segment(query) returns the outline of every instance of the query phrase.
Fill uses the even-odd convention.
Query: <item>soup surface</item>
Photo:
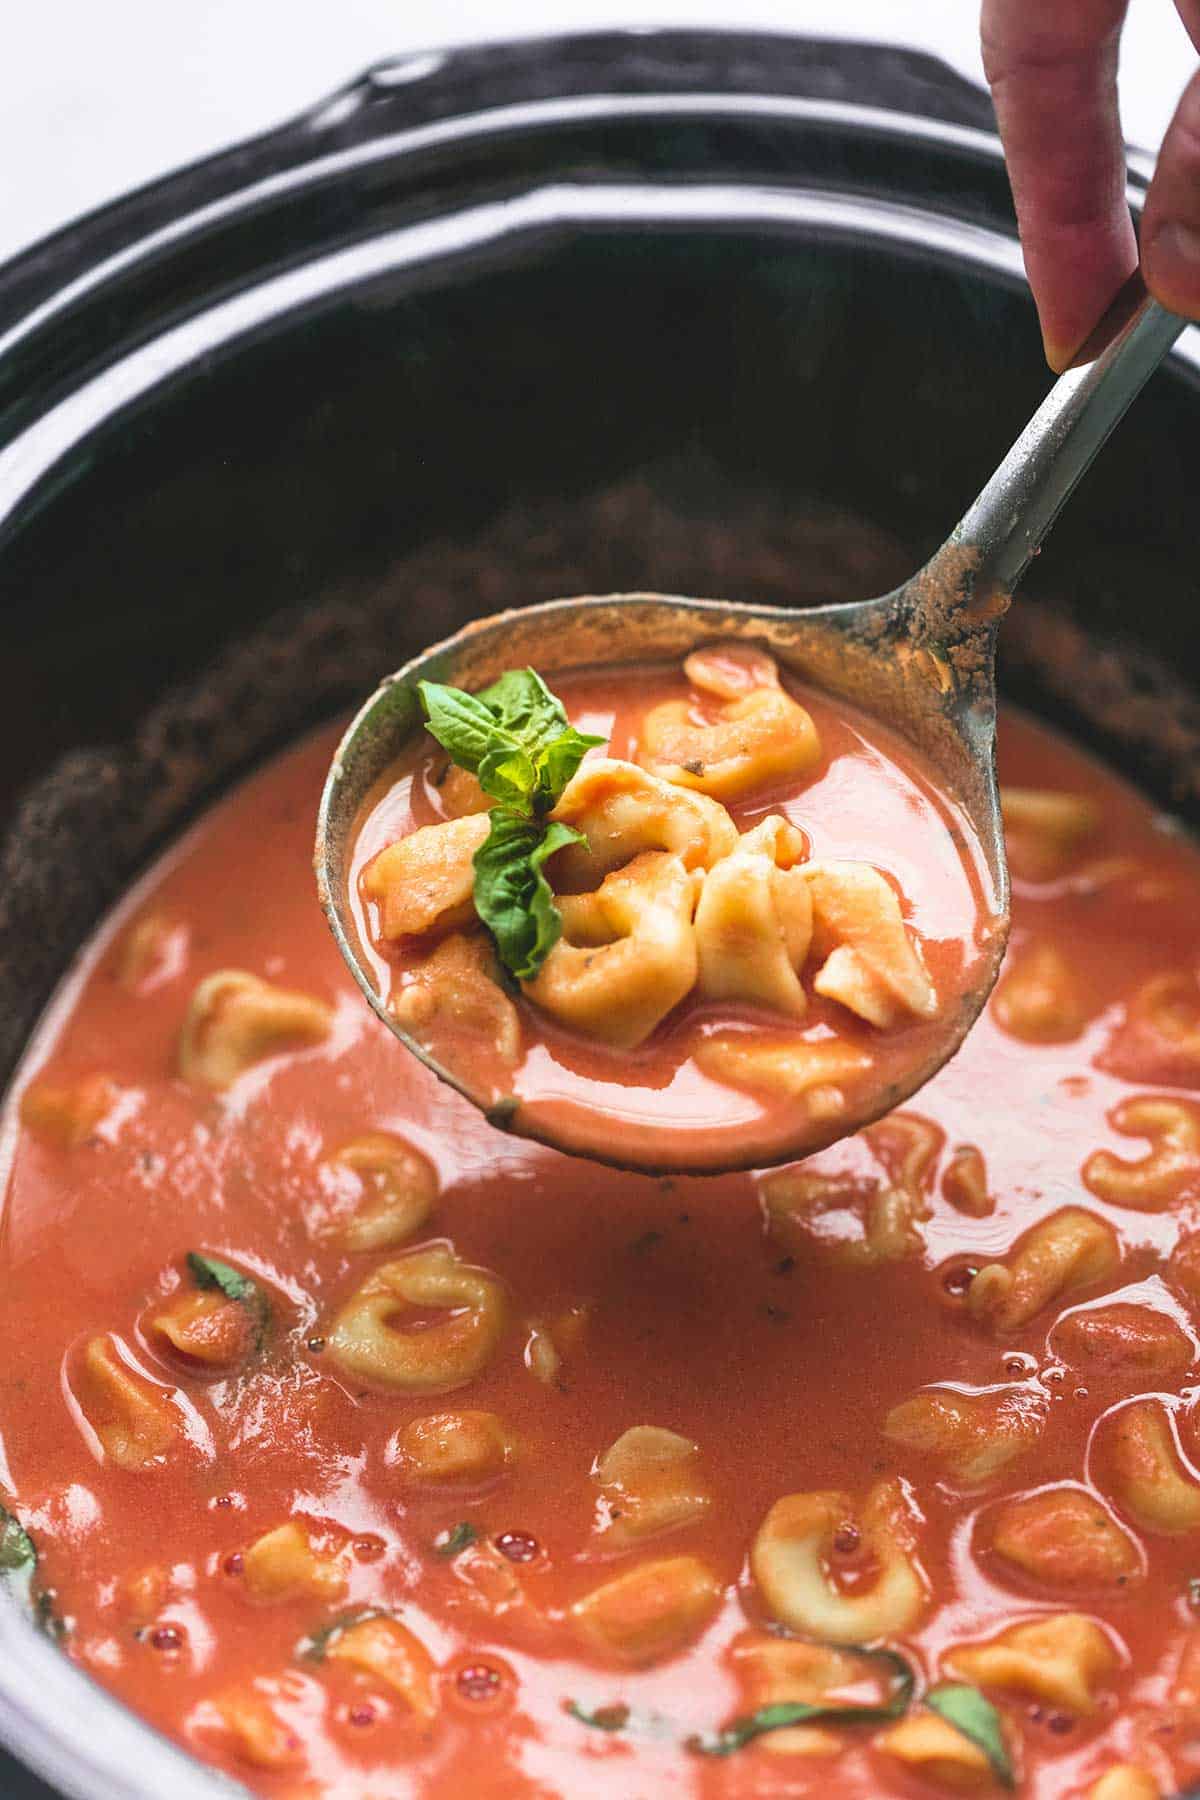
[[[680,665],[622,666],[554,675],[561,716],[593,746],[547,817],[584,840],[553,851],[542,864],[562,937],[526,964],[529,933],[514,944],[504,980],[505,936],[490,944],[479,919],[481,868],[506,807],[486,810],[507,783],[485,789],[424,734],[366,804],[349,876],[361,956],[400,1023],[475,1094],[508,1114],[509,1128],[630,1166],[693,1170],[767,1164],[824,1145],[887,1108],[945,1048],[966,991],[980,981],[995,927],[982,852],[967,817],[895,735],[853,708],[779,676],[774,659],[747,645],[701,649]],[[528,671],[513,671],[504,681],[537,681]]]
[[[116,911],[64,988],[22,1073],[0,1246],[0,1479],[11,1514],[4,1561],[25,1566],[65,1655],[169,1735],[259,1793],[294,1800],[460,1799],[932,1795],[947,1788],[1127,1800],[1167,1794],[1200,1776],[1200,1449],[1194,1410],[1200,1312],[1200,860],[1133,792],[1036,726],[1009,717],[1001,735],[1015,883],[1015,928],[1005,974],[962,1052],[910,1106],[805,1163],[767,1174],[663,1180],[587,1165],[503,1135],[427,1073],[365,1008],[327,932],[307,880],[313,801],[335,735],[306,742],[214,809]]]

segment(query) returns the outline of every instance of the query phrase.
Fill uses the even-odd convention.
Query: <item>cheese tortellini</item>
[[[622,1049],[637,1047],[691,990],[697,975],[697,953],[693,917],[697,879],[676,855],[648,850],[605,878],[594,892],[559,897],[563,934],[534,978],[521,984],[526,995],[553,1018],[584,1035]]]
[[[443,1027],[483,1046],[503,1065],[515,1064],[521,1051],[521,1028],[516,1008],[500,984],[498,966],[489,941],[480,933],[450,933],[410,973],[410,978],[391,1002],[396,1021],[419,1042],[433,1045]]]
[[[525,1000],[564,1029],[618,1052],[640,1048],[690,995],[702,1007],[752,1008],[795,1024],[809,1019],[813,995],[829,1003],[807,1037],[771,1044],[754,1031],[749,1063],[744,1042],[726,1042],[697,1020],[689,1039],[692,1058],[721,1082],[800,1098],[810,1120],[834,1119],[845,1107],[844,1081],[873,1067],[876,1059],[853,1038],[859,1021],[879,1031],[931,1018],[940,1005],[916,936],[905,923],[902,898],[886,875],[866,861],[810,860],[809,836],[779,811],[741,828],[724,804],[815,769],[822,751],[812,717],[781,684],[774,660],[757,649],[738,645],[697,650],[684,661],[692,696],[649,707],[631,760],[588,753],[544,817],[570,835],[538,864],[537,908],[552,903],[558,919],[539,924],[536,954],[514,964]],[[478,855],[492,840],[487,798],[475,777],[450,769],[438,787],[448,819],[418,828],[375,854],[360,878],[361,893],[372,904],[376,940],[387,955],[398,944],[406,958],[391,994],[399,1024],[443,1057],[447,1038],[472,1036],[461,1054],[476,1056],[489,1039],[507,1075],[521,1057],[520,1024],[477,917],[495,902],[490,864]]]
[[[383,1616],[361,1618],[335,1631],[324,1649],[325,1658],[358,1671],[400,1697],[414,1716],[428,1723],[439,1711],[435,1664],[427,1648],[411,1630],[396,1619]]]
[[[645,1666],[678,1652],[699,1634],[720,1605],[721,1589],[710,1569],[699,1558],[684,1555],[643,1563],[608,1580],[573,1603],[568,1611],[582,1647],[608,1661],[631,1667]]]
[[[515,1461],[516,1448],[512,1434],[498,1415],[487,1410],[444,1411],[412,1419],[398,1433],[389,1450],[389,1460],[407,1483],[441,1486],[447,1484],[477,1485],[498,1476]]]
[[[846,1650],[763,1633],[752,1633],[732,1644],[729,1657],[741,1691],[743,1712],[750,1715],[765,1707],[827,1704],[831,1696],[873,1680],[877,1672],[866,1658]],[[829,1725],[804,1723],[767,1732],[759,1741],[761,1750],[771,1755],[798,1756],[834,1755],[845,1742]]]
[[[1144,1559],[1135,1541],[1092,1494],[1082,1487],[1064,1485],[1048,1487],[1007,1500],[999,1507],[992,1523],[992,1550],[999,1559],[1046,1587],[1061,1589],[1123,1586],[1143,1573]]]
[[[1099,1446],[1110,1479],[1112,1499],[1143,1529],[1169,1534],[1200,1530],[1200,1481],[1185,1462],[1175,1438],[1169,1414],[1158,1399],[1146,1398],[1137,1400],[1104,1421],[1099,1434]]]
[[[377,1268],[338,1312],[327,1340],[330,1356],[347,1374],[383,1388],[416,1393],[442,1392],[467,1384],[486,1366],[497,1346],[507,1318],[507,1297],[497,1277],[461,1261],[449,1244],[438,1242]],[[403,1330],[403,1315],[410,1307],[446,1313],[444,1320],[413,1332]]]
[[[121,1097],[117,1086],[107,1075],[96,1073],[62,1086],[38,1081],[26,1088],[22,1096],[20,1110],[21,1122],[43,1140],[62,1149],[77,1149],[94,1137]]]
[[[933,1457],[953,1479],[966,1485],[982,1484],[1033,1447],[1045,1424],[1046,1401],[1017,1386],[975,1393],[929,1388],[890,1409],[884,1424],[884,1435],[894,1443]]]
[[[1120,1251],[1116,1233],[1108,1223],[1081,1208],[1067,1206],[1038,1224],[1021,1239],[1008,1264],[992,1263],[977,1271],[966,1294],[966,1306],[971,1315],[997,1332],[1007,1332],[1024,1325],[1054,1299],[1073,1288],[1105,1279],[1119,1267]]]
[[[327,1040],[333,1024],[333,1008],[309,994],[279,987],[245,970],[224,969],[203,978],[192,995],[178,1044],[178,1068],[184,1080],[219,1092],[231,1086],[241,1074],[259,1062],[282,1051],[315,1046]]]
[[[1082,1032],[1087,1016],[1075,969],[1055,944],[1032,942],[1011,952],[990,1003],[992,1015],[1004,1030],[1017,1038],[1034,1043],[1054,1043],[1072,1040]]]
[[[779,815],[772,815],[741,837],[735,848],[710,870],[703,883],[694,921],[699,963],[698,994],[707,1001],[731,1000],[755,1003],[799,1019],[805,1016],[809,1003],[799,976],[811,944],[813,908],[810,886],[801,863],[806,847],[803,835]]]
[[[814,992],[840,1003],[878,1029],[893,1026],[904,1015],[929,1019],[937,1010],[937,996],[916,947],[906,930],[896,892],[882,874],[867,864],[842,860],[810,863],[803,867],[812,898],[813,953],[822,963],[813,980]]]
[[[489,834],[489,818],[485,813],[468,813],[460,818],[420,828],[383,849],[367,866],[360,880],[364,895],[379,906],[380,935],[388,941],[460,930],[473,923],[474,855]]]
[[[947,1671],[979,1686],[1009,1689],[1031,1694],[1049,1704],[1082,1717],[1091,1716],[1098,1708],[1097,1688],[1118,1668],[1119,1657],[1103,1629],[1086,1615],[1064,1611],[1010,1627],[985,1644],[956,1646],[944,1658]]]
[[[628,1428],[599,1458],[594,1471],[600,1496],[596,1527],[607,1548],[625,1547],[691,1524],[704,1517],[711,1507],[711,1497],[698,1470],[699,1450],[695,1442],[665,1428],[645,1425]]]
[[[317,1549],[310,1533],[298,1520],[292,1519],[261,1536],[246,1549],[243,1555],[243,1583],[247,1596],[259,1604],[274,1604],[302,1597],[317,1601],[332,1602],[341,1599],[347,1591],[345,1557]]]
[[[822,744],[809,713],[781,687],[774,659],[760,651],[740,646],[722,646],[698,650],[684,660],[684,671],[694,691],[695,700],[669,700],[649,710],[642,723],[637,760],[673,783],[724,800],[736,799],[749,791],[807,773],[819,762]]]
[[[567,846],[557,852],[552,865],[557,884],[571,890],[596,888],[605,876],[647,851],[663,851],[678,857],[686,869],[709,869],[735,849],[739,843],[737,827],[724,806],[702,794],[691,793],[627,761],[605,758],[588,761],[566,786],[550,817],[583,833],[586,843]]]
[[[1062,791],[1003,786],[1000,795],[1008,858],[1015,875],[1037,881],[1050,879],[1067,869],[1083,845],[1100,825],[1100,809],[1090,796]]]
[[[899,1480],[878,1481],[861,1505],[845,1492],[825,1491],[791,1494],[774,1504],[756,1535],[751,1552],[751,1570],[771,1615],[788,1627],[833,1644],[852,1645],[908,1630],[925,1610],[928,1584],[916,1554],[916,1523]],[[828,1567],[836,1534],[850,1525],[874,1560],[871,1580],[851,1590],[836,1585]]]
[[[120,1338],[106,1334],[94,1337],[86,1343],[71,1376],[71,1390],[86,1422],[107,1458],[118,1467],[128,1471],[142,1471],[160,1464],[183,1442],[186,1422],[167,1389],[145,1376]]]
[[[838,1039],[808,1040],[777,1035],[717,1032],[701,1041],[695,1052],[695,1062],[702,1071],[727,1085],[784,1097],[801,1105],[814,1125],[834,1121],[847,1110],[844,1084],[868,1073],[873,1061],[864,1050]]]
[[[968,1793],[994,1787],[994,1772],[983,1750],[964,1733],[933,1711],[924,1710],[911,1714],[881,1734],[875,1741],[876,1748],[910,1768],[915,1775],[955,1793]]]
[[[345,1170],[358,1179],[362,1191],[357,1207],[337,1232],[346,1249],[361,1252],[394,1248],[407,1240],[427,1222],[439,1191],[437,1176],[427,1159],[401,1138],[391,1133],[371,1132],[343,1143],[329,1160],[335,1170]]]
[[[1172,1204],[1187,1183],[1200,1185],[1200,1110],[1191,1104],[1165,1096],[1137,1096],[1122,1101],[1111,1114],[1111,1122],[1118,1131],[1150,1140],[1151,1150],[1139,1160],[1126,1161],[1105,1150],[1094,1152],[1085,1162],[1082,1173],[1085,1184],[1101,1200],[1143,1211],[1158,1211]]]

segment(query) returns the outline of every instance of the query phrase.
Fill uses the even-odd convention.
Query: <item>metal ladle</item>
[[[767,647],[782,666],[826,693],[852,702],[908,739],[970,818],[983,851],[985,901],[992,921],[975,984],[948,1017],[933,1053],[839,1121],[822,1142],[858,1129],[913,1094],[954,1054],[982,1009],[999,971],[1009,929],[1009,887],[994,760],[996,700],[994,656],[997,627],[1015,588],[1074,487],[1186,324],[1148,297],[1138,275],[1124,288],[1068,371],[1061,376],[949,538],[915,576],[883,597],[798,611],[643,594],[561,600],[504,613],[469,625],[386,678],[350,724],[333,759],[321,800],[315,858],[320,898],[339,948],[374,1011],[419,1059],[506,1129],[554,1143],[554,1136],[516,1100],[473,1091],[468,1078],[444,1066],[397,1024],[376,984],[353,914],[349,884],[352,852],[365,800],[408,741],[423,729],[415,685],[422,677],[475,691],[508,669],[531,664],[550,679],[556,671],[606,663],[678,660],[701,643],[746,640]],[[596,1141],[559,1142],[557,1147],[619,1164],[650,1166],[645,1156],[628,1159],[598,1123]],[[813,1148],[810,1125],[798,1108],[796,1143],[772,1154],[778,1162]],[[693,1172],[709,1172],[764,1160],[734,1148]],[[669,1153],[652,1164],[659,1171],[673,1167]]]

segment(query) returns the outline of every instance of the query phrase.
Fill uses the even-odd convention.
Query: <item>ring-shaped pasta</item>
[[[363,1252],[394,1248],[409,1239],[428,1221],[438,1194],[438,1178],[429,1161],[398,1135],[372,1131],[343,1143],[329,1160],[357,1176],[363,1184],[364,1196],[356,1210],[341,1226],[338,1235],[348,1250]]]
[[[752,790],[807,773],[820,760],[821,746],[817,729],[806,709],[780,686],[775,660],[757,649],[739,646],[719,646],[695,651],[684,660],[684,672],[695,693],[694,699],[668,700],[649,710],[642,721],[637,756],[639,763],[671,783],[723,800],[739,798]]]
[[[583,833],[587,843],[565,846],[547,864],[555,887],[576,891],[594,889],[610,873],[647,851],[665,851],[677,857],[686,869],[708,869],[739,846],[737,826],[722,805],[704,795],[688,792],[632,763],[618,759],[602,758],[588,761],[568,783],[550,817]]]
[[[1085,1161],[1081,1175],[1086,1186],[1103,1201],[1141,1211],[1160,1211],[1179,1199],[1184,1187],[1194,1184],[1200,1192],[1200,1115],[1195,1106],[1167,1096],[1134,1096],[1123,1101],[1110,1113],[1110,1122],[1117,1131],[1150,1140],[1151,1151],[1140,1160],[1126,1161],[1105,1150],[1096,1151]]]
[[[558,898],[564,933],[532,980],[521,983],[526,997],[560,1023],[585,1036],[624,1050],[639,1045],[692,988],[697,972],[696,939],[692,920],[698,876],[686,870],[679,856],[649,850],[606,878],[593,893]]]
[[[812,982],[815,993],[840,1003],[877,1028],[890,1028],[905,1014],[920,1018],[933,1018],[938,1008],[937,996],[916,946],[905,925],[896,893],[885,877],[868,863],[844,860],[805,863],[801,871],[811,893],[813,930],[812,954],[822,962]]]
[[[809,1006],[800,976],[812,936],[812,898],[802,870],[798,865],[807,848],[804,836],[779,815],[772,815],[741,837],[735,849],[706,873],[696,909],[695,926],[698,957],[698,995],[709,1001],[729,1000],[758,1004],[798,1019],[805,1016]]]
[[[328,1353],[344,1373],[382,1388],[415,1393],[444,1392],[465,1385],[482,1371],[496,1349],[508,1315],[505,1291],[495,1276],[461,1261],[448,1243],[427,1246],[377,1268],[339,1311],[327,1336]],[[408,1307],[447,1312],[445,1320],[409,1334],[400,1327],[399,1318]]]
[[[975,1276],[965,1295],[967,1309],[975,1318],[990,1325],[996,1332],[1007,1332],[1023,1326],[1056,1297],[1074,1288],[1107,1278],[1118,1268],[1121,1254],[1116,1233],[1108,1223],[1081,1208],[1067,1206],[1036,1225],[1019,1242],[1008,1264],[987,1264]]]
[[[333,1025],[333,1007],[309,994],[276,986],[247,971],[227,969],[214,972],[200,981],[191,998],[178,1045],[178,1071],[186,1081],[221,1092],[257,1062],[283,1051],[314,1046],[326,1040]]]
[[[856,1644],[910,1629],[925,1608],[929,1587],[915,1553],[915,1524],[899,1480],[886,1479],[874,1485],[860,1508],[846,1492],[826,1491],[792,1494],[774,1503],[757,1534],[749,1557],[754,1578],[772,1615],[784,1625],[832,1644]],[[836,1533],[848,1523],[857,1527],[865,1547],[873,1557],[876,1573],[869,1586],[851,1591],[838,1590],[827,1572]]]

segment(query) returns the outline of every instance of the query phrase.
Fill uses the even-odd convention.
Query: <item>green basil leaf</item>
[[[560,699],[553,695],[537,672],[528,668],[507,672],[476,696],[486,707],[499,724],[517,736],[524,743],[542,743],[560,733],[569,723]]]
[[[513,750],[521,747],[513,735],[504,731],[495,716],[481,698],[456,688],[421,680],[418,690],[426,717],[427,729],[458,765],[477,775],[482,758],[501,746]]]
[[[256,1327],[256,1342],[260,1348],[270,1317],[270,1305],[258,1282],[221,1260],[199,1252],[188,1252],[186,1259],[189,1270],[200,1289],[220,1291],[227,1299],[243,1305],[252,1316]]]
[[[914,1675],[908,1664],[894,1651],[846,1647],[854,1653],[887,1663],[895,1685],[887,1700],[876,1705],[842,1705],[835,1703],[779,1703],[761,1708],[713,1734],[697,1735],[687,1740],[685,1747],[695,1753],[710,1756],[725,1756],[733,1753],[755,1738],[769,1732],[799,1724],[817,1721],[841,1724],[874,1724],[900,1717],[906,1711],[914,1689]]]
[[[468,1521],[460,1521],[435,1539],[434,1548],[439,1556],[452,1558],[478,1539],[479,1533],[475,1525]]]
[[[37,1595],[34,1604],[34,1615],[35,1623],[42,1632],[56,1642],[60,1642],[68,1635],[70,1628],[68,1624],[55,1609],[55,1594],[53,1590],[43,1589]]]
[[[630,1722],[631,1709],[622,1702],[596,1708],[590,1712],[572,1699],[565,1703],[564,1710],[571,1716],[587,1726],[607,1732],[624,1730]]]
[[[924,1695],[924,1704],[944,1719],[984,1753],[995,1776],[1006,1788],[1014,1786],[1015,1774],[1004,1738],[999,1715],[996,1709],[980,1690],[968,1684],[947,1683],[933,1688]]]
[[[38,1627],[57,1642],[67,1635],[68,1627],[55,1610],[53,1590],[37,1587],[39,1556],[33,1537],[9,1510],[0,1504],[0,1578],[23,1604],[29,1608]]]
[[[314,1661],[324,1660],[330,1644],[353,1626],[370,1620],[391,1617],[389,1613],[381,1608],[366,1607],[340,1614],[333,1620],[315,1630],[295,1647],[297,1656]]]
[[[190,1271],[197,1285],[204,1290],[218,1290],[228,1299],[244,1303],[253,1299],[258,1293],[257,1284],[250,1278],[223,1261],[197,1252],[189,1252],[186,1259]]]
[[[32,1538],[15,1516],[0,1505],[0,1570],[6,1575],[31,1575],[37,1566],[38,1554]]]
[[[558,821],[546,826],[499,806],[491,812],[489,835],[474,857],[474,898],[477,912],[494,937],[501,962],[519,980],[533,979],[561,934],[561,920],[542,868],[546,858],[567,844],[581,841],[581,834]]]
[[[538,759],[542,803],[547,809],[554,805],[577,770],[588,749],[606,742],[603,736],[580,733],[570,726],[544,747]]]
[[[539,775],[533,760],[525,750],[498,743],[482,757],[475,772],[482,788],[491,799],[520,813],[527,814],[532,811],[534,798],[539,786]]]
[[[570,725],[564,708],[534,669],[509,671],[476,696],[446,685],[424,681],[417,683],[429,731],[459,765],[476,775],[488,796],[520,813],[546,813],[555,803],[589,747],[604,743],[603,737],[576,732]]]

